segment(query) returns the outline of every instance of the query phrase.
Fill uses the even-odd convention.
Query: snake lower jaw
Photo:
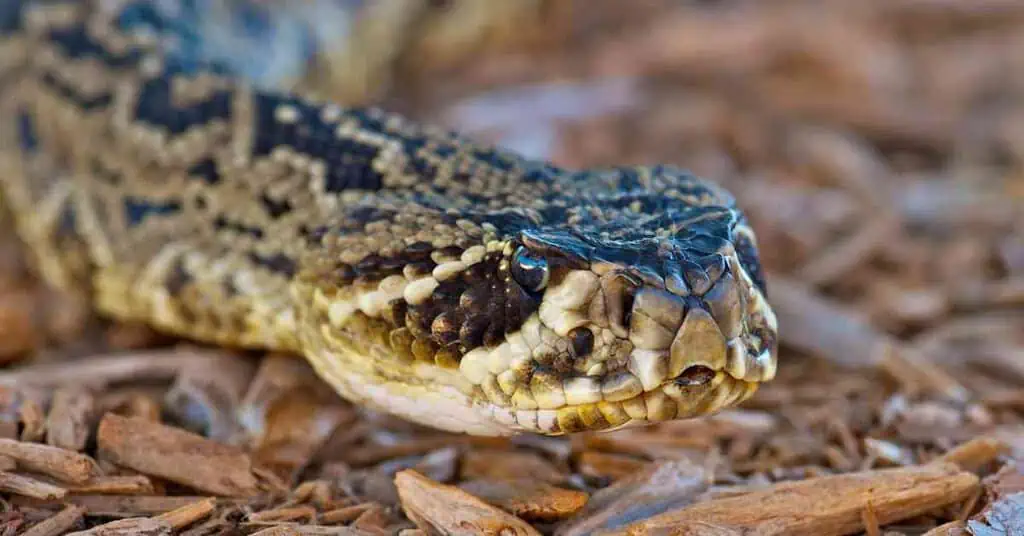
[[[653,390],[619,401],[601,401],[596,403],[575,405],[554,409],[517,410],[495,406],[491,410],[496,420],[523,430],[546,435],[559,435],[582,432],[605,432],[706,415],[736,405],[753,395],[760,383],[736,380],[728,374],[720,370],[708,384],[697,386],[683,386],[670,382]]]

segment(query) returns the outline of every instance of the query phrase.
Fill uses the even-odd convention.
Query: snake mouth
[[[759,382],[750,382],[735,378],[724,371],[715,371],[701,365],[695,365],[677,377],[649,391],[641,391],[634,395],[619,399],[606,399],[595,402],[569,405],[553,409],[515,409],[493,404],[489,406],[493,419],[508,426],[548,435],[557,435],[588,431],[607,431],[705,415],[733,406],[747,399],[756,392]]]

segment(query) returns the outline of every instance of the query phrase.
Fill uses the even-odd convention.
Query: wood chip
[[[164,536],[172,534],[172,527],[167,523],[154,518],[131,518],[113,521],[97,526],[85,531],[71,533],[67,536]]]
[[[85,509],[79,506],[72,505],[68,505],[59,512],[52,516],[34,525],[23,532],[20,536],[57,536],[68,531],[80,522],[83,518],[85,514]]]
[[[459,484],[459,488],[489,503],[523,519],[530,521],[551,522],[564,519],[578,512],[587,502],[589,495],[584,492],[556,487],[544,482],[533,479],[507,480],[481,480],[468,481]]]
[[[367,510],[374,508],[377,503],[370,502],[363,503],[335,509],[322,513],[319,517],[320,523],[327,524],[341,524],[348,523],[356,519]]]
[[[212,498],[200,500],[159,515],[154,518],[168,525],[175,530],[179,530],[184,527],[192,524],[208,516],[213,512],[216,505],[216,500]]]
[[[182,430],[136,418],[126,418],[108,413],[100,422],[98,434],[98,450],[100,456],[113,462],[145,474],[157,476],[209,493],[226,496],[251,496],[257,492],[257,482],[252,472],[250,457],[238,448],[215,442]]]
[[[159,515],[179,508],[188,507],[193,504],[207,499],[207,497],[185,496],[130,496],[108,495],[68,495],[60,500],[44,500],[16,497],[11,501],[17,504],[32,507],[51,507],[55,504],[61,504],[66,503],[82,507],[87,511],[89,516],[95,516],[121,518]]]
[[[986,437],[979,437],[971,440],[954,448],[937,459],[942,462],[953,463],[965,470],[976,471],[995,460],[1000,455],[1009,451],[1009,446],[996,438]]]
[[[9,439],[0,439],[0,454],[7,456],[15,460],[21,468],[50,476],[66,482],[81,484],[98,475],[99,471],[95,461],[87,456],[70,450],[44,445],[17,441]]]
[[[96,418],[95,397],[89,390],[78,387],[64,386],[55,390],[47,420],[47,444],[69,450],[78,451],[84,450]]]
[[[191,348],[180,348],[171,350],[162,349],[132,352],[116,355],[82,356],[72,361],[34,364],[15,370],[0,372],[0,385],[47,387],[55,387],[63,385],[102,385],[132,381],[170,381],[185,367],[202,367],[213,364],[223,358],[224,352]]]
[[[462,478],[471,479],[478,478],[514,480],[527,477],[554,484],[561,482],[564,478],[564,474],[553,464],[534,452],[518,451],[502,451],[487,449],[477,449],[469,452],[462,458],[461,474]]]
[[[648,517],[670,510],[682,508],[694,502],[698,496],[708,489],[710,478],[705,469],[684,460],[658,462],[595,493],[584,509],[575,517],[560,526],[557,532],[558,536],[577,536],[591,533],[599,529],[615,529],[626,525],[639,518]]]
[[[592,451],[585,451],[580,456],[578,464],[580,473],[588,476],[615,480],[635,474],[646,466],[648,462],[629,456]]]
[[[144,475],[128,475],[124,476],[102,476],[96,477],[85,483],[67,486],[68,491],[75,494],[107,494],[130,495],[142,495],[155,493],[155,489],[152,481]]]
[[[503,511],[453,486],[444,485],[432,481],[412,470],[398,472],[394,480],[406,515],[420,528],[429,533],[462,534],[469,535],[478,534],[499,536],[520,535],[540,535],[538,531],[522,520]]]
[[[0,490],[14,494],[41,499],[61,499],[66,495],[67,491],[63,488],[29,477],[12,473],[4,472],[0,472]]]
[[[311,520],[316,518],[316,511],[312,506],[296,506],[270,509],[255,513],[249,516],[249,521],[256,522],[291,521],[300,520]]]
[[[962,521],[951,521],[953,522],[946,523],[932,529],[923,534],[922,536],[971,536],[967,529],[967,524]]]
[[[189,362],[182,366],[173,383],[164,398],[164,407],[187,429],[202,433],[209,438],[220,441],[227,441],[235,435],[239,428],[235,418],[238,405],[254,373],[255,366],[249,359],[226,352],[219,356],[209,359],[200,366],[195,362]]]
[[[960,470],[953,464],[937,464],[926,466],[903,468],[837,475],[779,484],[768,489],[740,496],[699,503],[683,509],[666,513],[626,527],[616,534],[644,534],[662,530],[669,534],[684,534],[698,523],[709,523],[734,529],[759,530],[761,534],[844,534],[864,530],[861,513],[870,500],[878,523],[885,524],[913,517],[936,508],[964,500],[978,488],[979,480],[975,475]]]

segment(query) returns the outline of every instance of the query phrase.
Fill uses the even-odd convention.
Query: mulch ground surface
[[[536,2],[541,32],[469,49],[445,46],[444,34],[422,56],[406,51],[376,98],[406,112],[568,167],[668,162],[720,181],[735,193],[757,230],[783,337],[778,376],[741,407],[711,417],[619,432],[558,437],[476,438],[440,433],[348,405],[320,383],[301,360],[279,355],[243,355],[168,339],[137,325],[111,324],[93,316],[81,298],[59,295],[35,281],[9,232],[0,244],[0,426],[0,534],[10,534],[375,534],[759,534],[1024,535],[1024,256],[1024,3],[1012,0],[729,1],[705,2],[595,0],[586,2]]]

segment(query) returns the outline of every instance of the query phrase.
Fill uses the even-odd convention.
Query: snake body
[[[228,65],[191,56],[163,38],[176,30],[149,2],[42,2],[15,0],[14,15],[0,16],[0,193],[43,276],[54,285],[89,288],[97,310],[113,318],[145,322],[159,329],[206,343],[300,354],[345,398],[437,428],[483,435],[506,435],[525,431],[549,434],[608,429],[700,415],[740,402],[776,373],[776,321],[767,300],[753,232],[729,192],[667,165],[574,171],[531,160],[372,108],[348,108],[255,88]]]

